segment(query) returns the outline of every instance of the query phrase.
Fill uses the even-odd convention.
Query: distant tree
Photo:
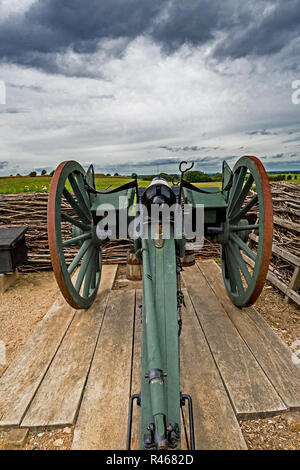
[[[36,177],[37,176],[37,172],[36,171],[32,171],[31,173],[30,171],[29,177]]]
[[[297,175],[294,175],[294,179],[297,180]]]
[[[119,176],[119,174],[117,173],[115,173],[114,176]]]
[[[44,168],[41,172],[41,174],[42,176],[47,174],[46,170]]]
[[[281,181],[285,180],[285,175],[279,174],[269,174],[268,177],[269,181]]]
[[[19,172],[18,174],[17,172],[16,177],[21,177],[22,176]]]
[[[222,174],[218,172],[219,173],[215,173],[217,174],[211,176],[211,180],[214,181],[218,182],[221,181],[222,181]]]
[[[107,173],[106,176],[109,177],[112,175],[109,173]]]
[[[52,170],[49,175],[52,177],[54,174],[54,170]]]
[[[210,176],[203,172],[194,170],[195,171],[189,171],[185,174],[185,178],[188,182],[192,183],[201,182],[211,182],[212,180],[212,178]]]
[[[144,181],[152,181],[152,179],[156,176],[154,175],[144,175],[143,178]]]
[[[168,181],[172,180],[171,179],[170,175],[166,173],[160,173],[160,175],[158,175]]]
[[[290,174],[288,174],[286,178],[287,180],[291,180],[292,179],[292,175]]]

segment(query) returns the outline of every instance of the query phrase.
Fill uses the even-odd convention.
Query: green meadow
[[[49,188],[51,181],[51,176],[38,176],[34,177],[24,176],[11,176],[9,177],[0,177],[0,194],[26,193],[27,192],[49,192]],[[96,189],[100,190],[113,189],[130,181],[130,178],[119,176],[96,176]],[[206,183],[193,183],[199,187],[221,187],[221,182],[208,182]],[[298,175],[296,179],[292,173],[292,179],[287,181],[289,182],[300,184],[300,175]],[[140,179],[138,181],[139,186],[148,186],[151,182]]]
[[[49,192],[51,180],[51,176],[38,176],[34,177],[24,176],[15,176],[13,177],[0,177],[0,194],[26,193],[27,192]],[[109,176],[96,177],[96,189],[100,190],[113,189],[130,181],[130,178]],[[220,186],[220,183],[196,183],[195,186]],[[151,182],[139,179],[138,182],[139,186],[148,186]]]

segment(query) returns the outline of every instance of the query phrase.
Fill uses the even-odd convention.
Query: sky
[[[121,0],[0,0],[0,94],[5,83],[6,104],[0,104],[0,176],[45,169],[50,172],[63,160],[76,160],[86,167],[92,162],[97,172],[128,174],[134,172],[145,174],[168,171],[176,174],[180,160],[194,161],[196,169],[211,173],[221,171],[223,158],[232,166],[241,155],[255,155],[261,158],[267,170],[300,170],[300,0]]]

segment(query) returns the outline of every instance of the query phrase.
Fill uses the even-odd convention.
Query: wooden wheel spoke
[[[83,211],[79,205],[77,203],[69,191],[65,188],[64,187],[63,194],[64,196],[68,202],[77,214],[82,221],[86,223],[90,223],[90,219],[87,213]],[[74,225],[76,225],[75,222]]]
[[[230,225],[229,228],[230,232],[246,231],[253,230],[259,230],[259,224],[254,224],[250,225],[251,224],[247,225]]]
[[[90,206],[90,202],[88,194],[85,189],[83,176],[81,173],[77,173],[77,181],[78,187],[84,200],[87,207],[89,208]]]
[[[232,203],[233,196],[235,193],[235,191],[238,179],[239,173],[234,173],[233,177],[232,186],[229,192],[228,205],[228,207],[230,207]]]
[[[232,253],[234,259],[237,265],[240,269],[249,287],[249,285],[252,279],[250,273],[242,255],[238,247],[234,244],[230,244],[230,246]]]
[[[67,222],[70,222],[71,224],[76,226],[84,231],[89,231],[90,229],[89,225],[85,224],[82,222],[69,215],[65,213],[61,213],[61,219]]]
[[[79,250],[75,257],[67,269],[70,276],[71,276],[74,271],[90,246],[91,246],[92,242],[91,240],[86,240],[82,245]]]
[[[235,279],[233,275],[233,268],[231,262],[229,251],[228,252],[228,247],[225,247],[224,250],[226,266],[227,266],[227,272],[228,278],[231,288],[232,293],[236,292],[237,287]]]
[[[85,199],[80,188],[79,189],[78,180],[77,182],[74,176],[71,172],[68,176],[68,178],[79,205],[80,208],[83,213],[89,220],[90,216],[90,213],[89,204],[87,204]]]
[[[93,251],[94,247],[89,247],[84,256],[79,271],[75,284],[75,290],[79,293],[85,276],[89,267],[89,262],[91,258]]]
[[[99,253],[97,249],[96,252],[93,262],[94,264],[94,268],[92,272],[91,281],[91,289],[94,289],[96,284],[96,275],[98,271],[97,267],[98,265],[98,261]]]
[[[229,204],[228,209],[229,213],[232,206],[235,202],[237,197],[240,193],[242,189],[247,171],[247,168],[245,167],[241,167],[239,173],[238,171],[237,176],[234,188],[232,188],[232,193]]]
[[[231,274],[234,278],[237,289],[237,291],[238,295],[242,295],[244,292],[244,290],[240,273],[239,268],[233,261],[235,261],[235,254],[232,248],[232,244],[228,244],[228,249],[230,256]]]
[[[239,195],[236,199],[232,204],[228,211],[229,218],[235,214],[239,211],[251,188],[253,184],[254,180],[254,179],[251,173],[243,188],[241,188],[241,191]]]
[[[230,220],[231,222],[241,220],[249,211],[258,201],[258,196],[256,195],[254,195],[251,199],[236,215],[232,216]]]
[[[93,248],[91,256],[86,273],[86,274],[84,282],[83,297],[88,298],[89,294],[90,294],[90,290],[94,288],[91,284],[92,284],[93,273],[94,273],[96,267],[95,264],[96,249],[94,248]]]
[[[91,238],[91,233],[88,232],[72,238],[63,242],[62,244],[64,247],[67,246],[81,242],[82,242],[90,238]]]
[[[241,249],[254,261],[256,261],[256,253],[254,253],[244,241],[238,236],[234,233],[230,233],[230,237],[229,235],[230,240],[234,243]]]

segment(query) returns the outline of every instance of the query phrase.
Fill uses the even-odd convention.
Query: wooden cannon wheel
[[[272,248],[273,217],[271,192],[268,177],[260,160],[253,156],[244,156],[238,160],[233,169],[233,175],[232,186],[227,196],[228,207],[225,228],[225,235],[221,242],[221,258],[223,277],[228,294],[234,304],[240,307],[247,307],[252,305],[261,293],[267,275]],[[259,237],[257,251],[253,251],[248,244],[249,236],[252,231]],[[252,221],[249,212],[257,206],[257,220]],[[253,268],[249,270],[244,258],[245,254],[252,262]],[[251,198],[246,199],[253,188],[255,192]]]
[[[91,204],[90,196],[86,191],[84,184],[85,171],[76,161],[67,161],[61,163],[57,168],[52,179],[49,193],[48,206],[48,236],[52,265],[57,282],[64,297],[73,308],[80,309],[86,309],[92,304],[97,294],[101,276],[102,260],[102,251],[101,244],[97,237],[90,208]]]

